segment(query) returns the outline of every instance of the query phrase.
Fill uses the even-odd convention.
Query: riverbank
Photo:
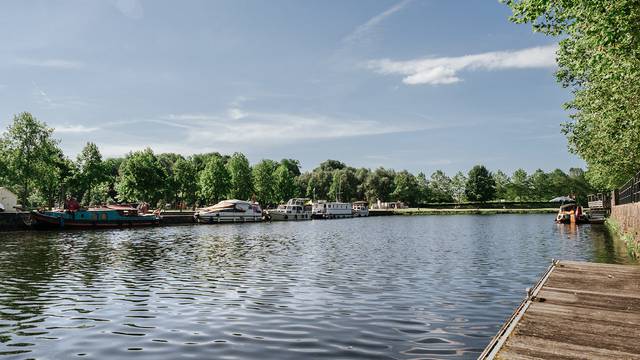
[[[448,209],[426,208],[409,208],[405,209],[371,209],[369,212],[371,216],[382,216],[405,215],[484,215],[507,214],[555,214],[559,210],[555,208],[505,209],[486,208],[468,209]]]

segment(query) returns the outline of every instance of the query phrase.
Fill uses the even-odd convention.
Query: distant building
[[[371,208],[374,209],[401,209],[408,208],[408,206],[404,203],[399,201],[393,202],[382,202],[379,200],[374,204],[373,204]]]
[[[0,212],[9,213],[16,213],[17,201],[17,196],[10,191],[6,188],[0,186]]]

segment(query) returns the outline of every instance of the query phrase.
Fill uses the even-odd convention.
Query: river
[[[571,226],[553,224],[553,215],[498,215],[490,216],[457,215],[451,216],[399,216],[320,221],[188,226],[122,230],[0,233],[0,359],[50,358],[147,359],[209,358],[214,359],[418,359],[475,359],[524,296],[526,288],[531,286],[554,258],[616,263],[628,263],[623,244],[611,238],[602,226]]]

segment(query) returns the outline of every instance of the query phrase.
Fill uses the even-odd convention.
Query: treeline
[[[283,202],[293,197],[307,197],[316,199],[367,200],[371,203],[378,201],[401,201],[414,206],[425,203],[435,203],[502,200],[513,201],[547,201],[554,196],[574,194],[580,199],[590,192],[581,169],[571,169],[568,174],[558,169],[548,173],[538,170],[530,175],[520,169],[509,176],[500,171],[492,173],[479,164],[466,174],[459,172],[451,178],[438,169],[428,177],[422,172],[415,175],[405,170],[354,168],[335,160],[327,160],[311,171],[301,173],[299,161],[292,159],[275,160],[264,159],[252,166],[243,154],[224,155],[217,153],[198,154],[186,157],[172,153],[156,154],[150,149],[132,152],[122,158],[103,159],[97,146],[89,142],[74,161],[65,156],[52,136],[53,130],[26,112],[14,117],[13,122],[0,139],[0,186],[6,186],[18,194],[22,203],[31,206],[53,206],[67,196],[73,196],[85,205],[113,202],[132,202],[145,201],[151,204],[190,207],[208,205],[227,198],[248,199],[253,197],[263,205],[272,205]]]

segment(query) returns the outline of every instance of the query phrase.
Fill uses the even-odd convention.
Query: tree
[[[541,169],[537,169],[530,177],[531,193],[533,199],[537,201],[544,201],[548,200],[552,197],[557,196],[551,191],[549,179],[548,175]]]
[[[76,186],[78,186],[78,198],[83,200],[81,201],[86,204],[91,204],[92,193],[93,187],[106,179],[105,169],[102,161],[102,157],[98,148],[93,142],[88,142],[78,156],[76,162],[77,170],[75,182]]]
[[[357,180],[355,176],[355,171],[353,168],[345,167],[345,168],[333,171],[331,185],[329,191],[329,198],[336,199],[339,201],[350,201],[355,198],[357,191]]]
[[[248,159],[241,153],[236,152],[232,155],[227,163],[227,169],[230,175],[230,186],[229,197],[236,199],[249,199],[252,194],[252,174],[250,165]]]
[[[156,205],[163,198],[165,190],[164,185],[168,176],[164,167],[159,161],[151,149],[147,149],[130,153],[126,156],[121,165],[119,171],[119,177],[116,186],[120,200],[125,201],[144,201]]]
[[[429,183],[427,179],[426,180],[426,176],[423,172],[419,172],[416,178],[418,190],[418,197],[417,201],[420,203],[426,203],[430,201],[431,195],[429,188]]]
[[[500,170],[493,173],[493,178],[496,185],[496,196],[495,194],[496,199],[504,200],[508,199],[508,189],[510,182],[510,178],[505,173]]]
[[[190,159],[179,158],[173,165],[173,181],[177,189],[177,193],[178,199],[186,205],[195,205],[197,200],[198,182],[199,181],[198,174],[195,163]]]
[[[394,189],[394,184],[395,172],[392,170],[380,167],[369,174],[365,183],[365,194],[369,202],[372,203],[378,200],[386,202],[391,201],[391,195]]]
[[[442,170],[438,170],[431,174],[429,185],[429,192],[431,196],[431,201],[438,203],[445,203],[453,201],[453,192],[452,187],[451,180]]]
[[[157,155],[158,162],[164,167],[167,176],[164,185],[164,190],[162,199],[164,203],[176,204],[179,200],[178,192],[179,192],[178,186],[175,181],[175,177],[173,173],[174,164],[179,160],[184,158],[182,155],[174,153],[162,153]]]
[[[419,197],[418,182],[415,176],[407,171],[403,170],[395,174],[394,181],[394,190],[391,195],[392,198],[398,201],[400,201],[413,206],[418,202]]]
[[[275,187],[275,198],[279,203],[286,202],[288,199],[293,198],[296,191],[296,186],[294,176],[286,165],[281,163],[276,169],[274,173]]]
[[[264,159],[254,166],[252,170],[252,174],[255,194],[259,203],[263,205],[268,205],[277,203],[274,173],[279,164],[272,160]]]
[[[285,166],[293,177],[297,177],[301,175],[300,167],[300,163],[298,160],[292,159],[282,159],[280,163]]]
[[[510,184],[508,186],[507,191],[509,200],[516,201],[525,201],[530,199],[531,193],[530,179],[526,171],[522,169],[517,169],[512,175]]]
[[[468,180],[466,176],[460,171],[451,179],[451,184],[452,196],[455,202],[460,203],[466,200],[466,185]]]
[[[322,170],[319,166],[319,168],[314,169],[309,178],[307,185],[306,193],[308,197],[315,199],[328,199],[330,187],[333,179],[333,172]]]
[[[12,190],[16,191],[20,202],[27,207],[30,203],[29,198],[34,189],[42,193],[51,185],[52,179],[57,179],[59,175],[58,167],[61,151],[58,147],[58,141],[52,138],[53,129],[47,127],[46,123],[40,122],[27,111],[14,116],[12,123],[0,139],[0,154],[4,168],[6,172],[4,176],[6,182]]]
[[[230,176],[225,166],[223,158],[216,156],[211,156],[207,161],[205,167],[199,175],[199,192],[202,199],[208,203],[216,203],[224,199],[229,192],[230,184]]]
[[[483,165],[476,165],[469,171],[468,178],[465,189],[465,195],[469,201],[476,201],[485,202],[493,199],[495,195],[495,182],[490,172]]]
[[[513,11],[511,20],[517,23],[531,23],[535,31],[562,38],[557,55],[559,69],[556,74],[558,81],[565,87],[570,87],[575,97],[564,106],[572,113],[568,116],[573,120],[564,125],[563,131],[568,137],[570,150],[583,158],[588,166],[588,179],[596,188],[611,189],[619,186],[640,169],[640,107],[637,102],[640,96],[640,6],[637,0],[596,1],[504,0]]]

